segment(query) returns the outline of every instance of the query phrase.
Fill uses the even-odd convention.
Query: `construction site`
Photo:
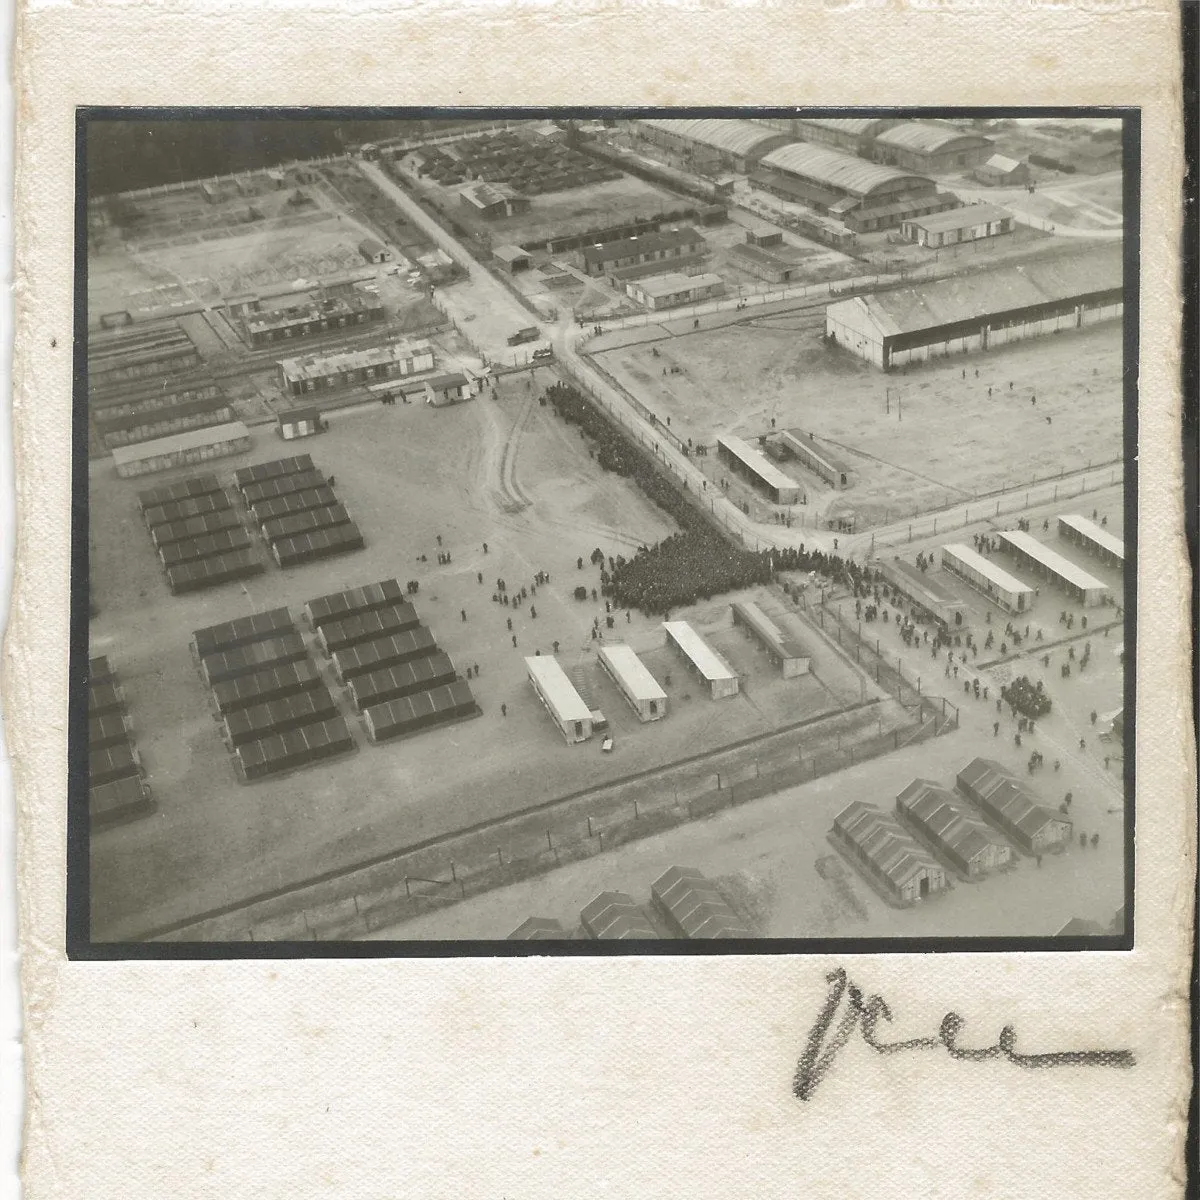
[[[984,936],[1124,933],[1124,364],[1122,244],[1093,207],[1120,203],[1119,177],[1096,173],[1092,218],[1065,236],[1022,207],[1012,221],[944,219],[977,202],[971,173],[998,151],[991,135],[883,129],[852,154],[767,123],[676,120],[658,125],[542,120],[355,149],[340,156],[92,199],[87,218],[89,506],[91,937],[98,941],[516,940]],[[1006,249],[973,257],[909,242],[893,271],[886,250],[904,214],[928,214]],[[764,195],[806,212],[764,216]]]

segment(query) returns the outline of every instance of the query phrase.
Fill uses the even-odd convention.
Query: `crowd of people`
[[[1010,708],[1015,716],[1018,712],[1027,718],[1040,718],[1051,712],[1051,701],[1041,681],[1034,683],[1026,675],[1020,675],[1009,684],[1001,688],[1001,698]]]

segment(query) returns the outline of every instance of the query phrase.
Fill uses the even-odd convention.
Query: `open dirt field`
[[[419,179],[418,189],[441,203],[456,221],[476,233],[486,233],[494,243],[542,240],[620,223],[688,206],[693,202],[633,176],[625,176],[620,179],[602,182],[531,197],[531,208],[527,213],[495,219],[485,219],[474,215],[459,199],[458,187],[442,187],[425,178]]]
[[[590,626],[605,604],[573,600],[575,584],[597,585],[599,571],[585,561],[594,546],[615,555],[668,534],[672,525],[639,493],[596,468],[573,433],[516,377],[501,384],[499,394],[441,411],[415,404],[334,417],[331,432],[300,447],[337,480],[337,492],[367,536],[366,551],[315,564],[180,598],[169,596],[135,505],[138,482],[117,480],[106,465],[95,469],[91,490],[94,590],[101,612],[91,628],[94,652],[110,654],[126,688],[130,714],[160,812],[147,820],[97,834],[92,851],[94,935],[102,938],[134,933],[556,796],[831,711],[872,694],[856,671],[816,635],[801,635],[812,647],[814,675],[783,682],[728,620],[727,601],[688,612],[745,675],[745,695],[717,704],[702,696],[682,665],[668,657],[657,622],[621,613],[610,637],[630,641],[667,688],[674,709],[665,721],[641,726],[596,666]],[[479,664],[473,687],[482,717],[386,746],[371,746],[360,731],[357,755],[252,786],[238,786],[187,647],[192,629],[286,603],[298,618],[304,601],[314,596],[392,576],[422,582],[416,607],[460,670]],[[565,667],[583,666],[617,738],[618,753],[601,757],[597,742],[566,746],[525,680],[522,657],[557,641]],[[552,580],[518,611],[492,602],[495,578],[503,576],[512,592],[542,569]],[[227,479],[238,466],[281,456],[284,447],[262,432],[252,453],[212,465]],[[438,534],[453,562],[436,566]]]
[[[600,364],[641,399],[679,436],[710,446],[721,433],[752,437],[794,426],[826,439],[859,469],[855,486],[835,495],[796,465],[788,467],[807,488],[810,505],[831,515],[854,516],[860,530],[1000,489],[1117,459],[1122,452],[1121,325],[1114,322],[1083,331],[1019,343],[983,354],[941,360],[891,376],[824,345],[820,309],[749,319],[722,329],[679,333],[595,354]]]
[[[109,238],[104,253],[90,257],[88,286],[89,312],[96,313],[119,310],[148,311],[171,303],[214,303],[227,296],[304,278],[313,280],[364,266],[357,245],[370,232],[351,217],[322,207],[310,207],[252,222],[230,222],[193,231],[186,224],[159,237],[121,243]],[[178,201],[175,195],[153,201]],[[208,220],[216,219],[209,206]]]

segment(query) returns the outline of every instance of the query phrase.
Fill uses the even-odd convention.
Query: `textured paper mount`
[[[1194,863],[1194,756],[1187,716],[1189,632],[1180,497],[1178,344],[1181,149],[1177,9],[1162,2],[1016,8],[1009,5],[604,8],[369,9],[362,6],[30,5],[19,17],[17,236],[18,337],[14,409],[19,511],[18,565],[6,652],[5,701],[18,805],[28,1108],[25,1172],[30,1197],[334,1197],[788,1196],[1171,1197],[1182,1194],[1182,1139],[1188,1081],[1186,989]],[[1140,376],[1136,948],[1122,954],[870,955],[840,960],[858,985],[886,996],[894,1018],[885,1041],[929,1036],[950,1009],[966,1017],[963,1045],[988,1046],[1011,1023],[1022,1052],[1103,1047],[1133,1050],[1134,1068],[1033,1071],[926,1050],[885,1056],[852,1039],[812,1099],[797,1100],[791,1078],[837,962],[823,957],[68,963],[63,950],[75,105],[1013,104],[1132,106],[1142,108],[1142,279]]]

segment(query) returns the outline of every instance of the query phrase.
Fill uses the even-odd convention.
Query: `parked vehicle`
[[[507,345],[514,346],[537,340],[541,337],[540,332],[537,327],[526,327],[509,336],[507,340]]]

